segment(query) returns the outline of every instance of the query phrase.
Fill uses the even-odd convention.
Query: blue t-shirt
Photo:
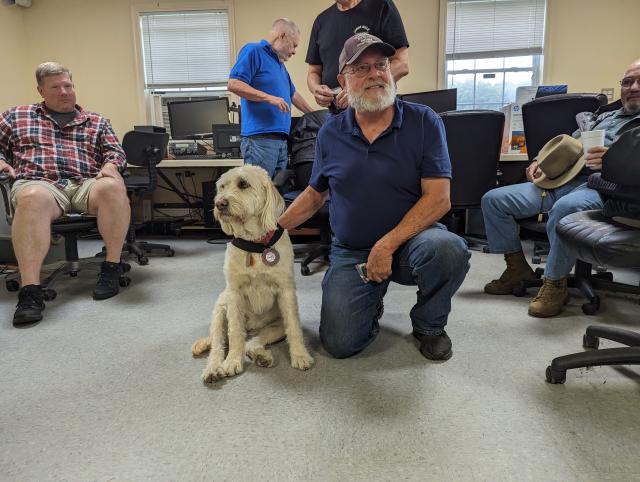
[[[291,106],[291,99],[295,92],[295,88],[283,63],[266,40],[262,40],[258,43],[249,43],[240,50],[237,60],[230,73],[229,77],[246,83],[256,89],[283,99]],[[289,133],[291,120],[291,112],[283,113],[276,107],[266,102],[255,102],[241,98],[241,110],[242,114],[241,135],[246,136],[263,133]]]
[[[338,115],[329,117],[318,134],[315,159],[309,185],[318,192],[330,191],[330,219],[331,227],[338,243],[356,249],[369,249],[383,236],[394,228],[422,196],[421,178],[451,178],[451,166],[443,123],[439,116],[429,107],[402,101],[396,100],[394,117],[389,128],[370,144],[364,136],[355,119],[354,111],[351,107]]]

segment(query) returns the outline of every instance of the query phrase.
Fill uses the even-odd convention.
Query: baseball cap
[[[366,33],[357,33],[346,40],[339,57],[339,74],[343,70],[346,65],[349,65],[356,61],[359,56],[367,49],[376,46],[385,56],[390,57],[394,55],[396,51],[394,47],[389,44],[384,42],[379,38],[373,35]]]

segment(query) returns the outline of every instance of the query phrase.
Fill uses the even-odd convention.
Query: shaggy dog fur
[[[209,336],[196,341],[191,348],[194,357],[210,350],[207,364],[201,376],[203,382],[207,383],[242,373],[245,353],[256,365],[267,367],[273,366],[273,356],[266,346],[281,340],[286,336],[289,345],[291,364],[295,369],[306,370],[312,366],[313,360],[305,347],[299,320],[297,300],[295,290],[293,263],[293,248],[286,230],[274,246],[280,255],[280,261],[272,267],[263,263],[260,253],[248,253],[229,243],[226,250],[224,269],[226,288],[219,296],[213,310]],[[252,241],[260,240],[277,227],[277,219],[284,209],[284,201],[273,185],[266,171],[259,167],[246,165],[228,171],[217,180],[214,214],[226,234]],[[225,359],[225,346],[228,340],[228,353]]]

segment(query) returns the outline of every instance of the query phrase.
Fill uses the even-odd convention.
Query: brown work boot
[[[565,278],[558,280],[552,280],[545,278],[543,284],[535,298],[529,303],[528,315],[536,317],[552,317],[561,313],[563,306],[569,302],[569,295],[567,287],[567,279]]]
[[[504,256],[507,267],[500,277],[500,278],[485,285],[484,289],[485,293],[496,295],[504,295],[511,294],[513,289],[520,281],[527,280],[533,280],[537,279],[535,273],[526,261],[523,251],[518,252],[506,254]]]

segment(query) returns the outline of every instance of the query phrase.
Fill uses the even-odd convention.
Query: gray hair
[[[282,32],[295,35],[300,35],[300,31],[297,25],[291,20],[287,18],[278,18],[273,22],[272,26],[272,30],[278,32]]]
[[[45,77],[59,75],[64,74],[68,74],[69,78],[72,79],[72,75],[69,69],[59,63],[55,62],[45,62],[40,64],[37,68],[35,73],[38,85],[42,85],[43,81]]]

